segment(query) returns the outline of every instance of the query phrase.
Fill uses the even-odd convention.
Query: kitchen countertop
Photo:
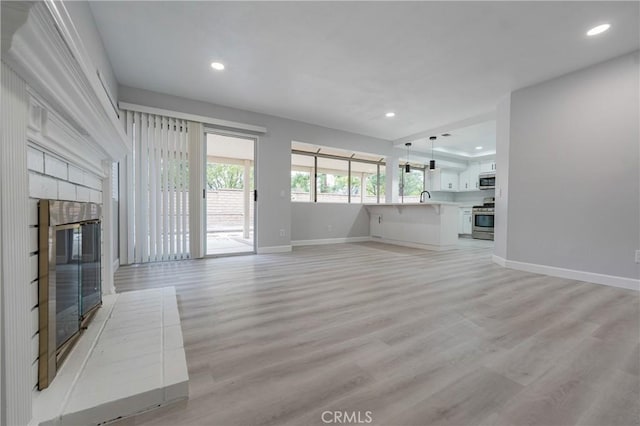
[[[423,203],[379,203],[381,204],[373,203],[367,203],[363,206],[374,206],[378,207],[385,206],[394,206],[398,207],[407,206],[424,206],[441,205],[454,206],[459,207],[460,205],[459,203],[442,201],[427,201]]]

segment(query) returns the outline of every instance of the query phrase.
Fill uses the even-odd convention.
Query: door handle
[[[257,190],[258,189],[254,190],[254,202],[257,202],[258,198],[258,194]]]

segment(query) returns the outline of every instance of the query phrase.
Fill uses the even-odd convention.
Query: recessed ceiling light
[[[610,24],[601,24],[589,30],[587,33],[588,36],[592,36],[597,35],[606,31],[610,28]]]
[[[395,116],[395,113],[393,112],[388,112],[384,115],[388,118],[391,118]]]
[[[211,66],[214,70],[221,71],[225,69],[225,65],[219,62],[213,62],[212,61]]]
[[[480,150],[484,148],[481,146],[476,146],[475,148],[476,150]]]

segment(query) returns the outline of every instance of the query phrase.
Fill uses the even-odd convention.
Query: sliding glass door
[[[205,209],[206,255],[211,256],[255,252],[254,232],[255,228],[255,158],[256,140],[251,138],[226,134],[206,133],[205,193],[206,197]]]

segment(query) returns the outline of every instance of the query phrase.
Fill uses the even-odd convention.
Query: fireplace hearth
[[[42,390],[48,387],[64,359],[102,302],[101,275],[101,208],[100,204],[67,201],[39,200],[39,217],[39,347],[38,389]]]

